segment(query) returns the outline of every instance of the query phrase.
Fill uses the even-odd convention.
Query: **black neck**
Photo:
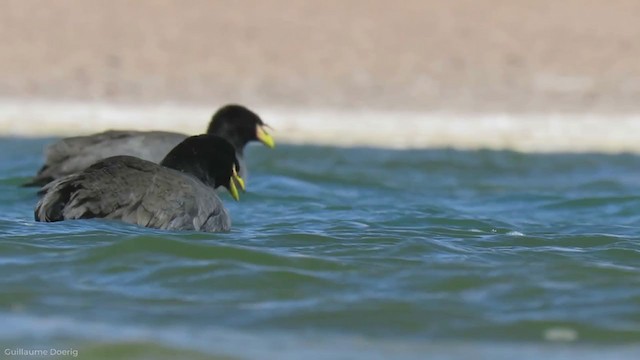
[[[204,183],[212,187],[223,185],[223,181],[231,176],[231,170],[235,160],[235,152],[231,144],[222,138],[210,135],[201,135],[188,138],[170,151],[160,164],[163,166],[194,176]]]
[[[241,136],[236,130],[232,129],[228,126],[223,125],[219,127],[214,128],[210,128],[208,133],[214,135],[220,136],[229,142],[235,149],[237,154],[243,155],[244,148],[248,143],[249,141]]]

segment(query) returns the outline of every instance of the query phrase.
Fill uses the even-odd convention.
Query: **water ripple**
[[[257,331],[267,344],[279,340],[267,334],[284,333],[292,344],[304,343],[303,334],[333,338],[354,336],[373,341],[476,341],[480,344],[532,344],[548,350],[548,342],[562,341],[612,345],[640,341],[640,235],[640,177],[636,175],[640,160],[631,155],[535,155],[489,151],[467,152],[450,150],[408,151],[282,146],[270,153],[250,147],[248,156],[252,172],[248,191],[238,204],[223,198],[233,217],[233,231],[222,234],[158,231],[110,221],[88,220],[48,224],[33,222],[34,190],[15,187],[39,165],[39,141],[22,148],[30,155],[18,161],[7,155],[0,166],[5,171],[0,185],[0,311],[17,332],[0,331],[1,340],[66,342],[134,339],[162,346],[197,349],[206,357],[225,347],[211,344],[211,337],[229,332],[236,341],[249,332]]]

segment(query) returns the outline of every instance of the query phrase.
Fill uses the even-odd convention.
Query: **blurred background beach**
[[[3,0],[0,15],[0,135],[49,136],[91,132],[114,127],[202,132],[216,107],[233,101],[253,108],[276,128],[280,142],[397,147],[440,147],[509,149],[539,151],[639,151],[640,144],[634,136],[640,128],[640,61],[639,1],[617,0],[603,2],[530,0],[526,1],[454,1],[410,0],[397,3],[374,0],[326,1],[232,1],[108,0],[67,1]]]
[[[452,0],[203,1],[199,0],[0,0],[0,237],[0,345],[0,357],[19,358],[19,349],[76,349],[82,359],[337,359],[568,359],[640,359],[640,62],[640,0]],[[193,134],[204,132],[215,109],[227,103],[246,104],[274,128],[275,149],[251,146],[245,155],[250,172],[248,190],[238,202],[222,197],[234,223],[230,233],[168,232],[97,219],[48,223],[34,222],[36,189],[20,187],[43,165],[42,148],[59,137],[110,129],[161,129]]]

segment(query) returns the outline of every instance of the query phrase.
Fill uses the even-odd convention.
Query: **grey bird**
[[[43,188],[43,196],[38,203],[34,213],[36,221],[45,222],[96,218],[113,219],[146,227],[171,230],[190,230],[208,232],[230,231],[231,219],[214,189],[220,187],[226,188],[235,200],[239,200],[239,190],[245,190],[244,181],[238,174],[240,170],[234,147],[227,140],[214,135],[200,135],[188,138],[171,150],[160,164],[129,156],[116,156],[99,161],[82,171],[51,182]]]
[[[94,163],[112,156],[125,155],[131,156],[157,163],[161,161],[169,151],[189,136],[178,133],[155,131],[133,131],[112,130],[86,136],[71,137],[60,140],[49,146],[45,152],[45,163],[34,178],[22,186],[43,186],[54,180],[83,170]],[[259,141],[268,147],[273,148],[276,144],[265,128],[268,127],[257,114],[243,106],[231,104],[221,108],[213,115],[207,130],[207,134],[217,135],[229,141],[234,147],[242,171],[241,176],[246,177],[247,172],[243,156],[244,147],[251,141]]]

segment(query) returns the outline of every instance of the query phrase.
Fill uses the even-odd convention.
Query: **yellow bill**
[[[229,187],[229,191],[234,200],[238,201],[240,197],[238,189],[239,187],[244,193],[245,189],[245,185],[244,181],[239,175],[237,171],[235,166],[234,165],[232,172],[232,176],[230,180]]]
[[[274,148],[275,147],[275,143],[273,137],[263,128],[267,125],[257,125],[256,128],[256,138],[266,146],[270,148]]]
[[[244,181],[238,173],[237,167],[235,165],[232,170],[232,180],[234,180],[236,182],[243,192],[246,190],[245,183]]]

